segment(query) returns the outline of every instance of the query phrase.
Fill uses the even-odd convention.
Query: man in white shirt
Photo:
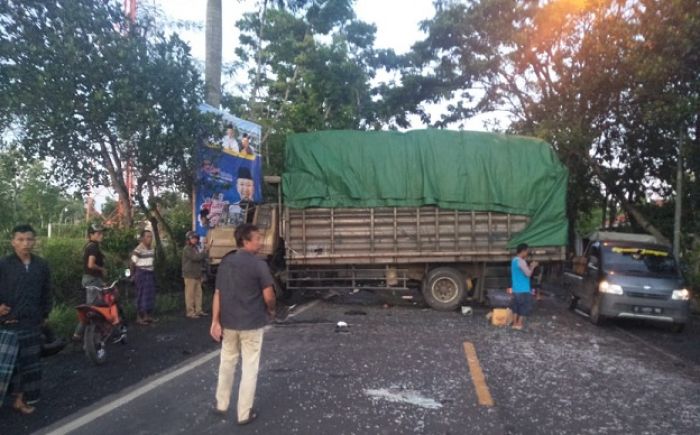
[[[227,127],[226,134],[222,141],[223,149],[237,153],[239,152],[239,146],[238,142],[236,138],[236,131],[232,124]]]

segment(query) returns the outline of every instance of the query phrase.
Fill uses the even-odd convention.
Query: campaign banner
[[[261,135],[261,127],[254,123],[235,117],[227,112],[215,109],[210,106],[203,105],[200,109],[207,112],[213,112],[220,116],[223,124],[223,133],[221,137],[208,138],[198,146],[197,169],[195,180],[194,226],[197,233],[203,237],[209,229],[224,225],[236,226],[251,219],[255,204],[262,202],[262,161],[258,152]]]

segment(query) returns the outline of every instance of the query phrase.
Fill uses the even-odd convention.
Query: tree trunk
[[[137,181],[137,187],[135,191],[136,200],[142,213],[146,216],[151,225],[153,237],[155,244],[155,252],[157,257],[162,258],[163,256],[163,249],[158,226],[158,222],[151,211],[143,196],[143,190],[145,182],[142,180]],[[149,198],[149,202],[153,201],[153,199]]]
[[[163,217],[159,210],[155,193],[153,186],[149,183],[149,195],[151,199],[150,201],[149,215],[152,216],[164,231],[171,241],[170,246],[172,250],[172,253],[176,258],[178,254],[177,241],[174,235],[171,227],[166,221]],[[162,250],[162,243],[161,248]]]
[[[222,59],[222,5],[221,0],[207,0],[206,21],[205,37],[206,41],[205,79],[206,91],[206,102],[216,108],[220,108],[221,98],[221,81]]]
[[[684,139],[682,131],[679,137],[678,152],[676,190],[675,206],[674,213],[673,245],[673,253],[676,260],[680,260],[680,239],[682,224],[682,209],[683,187],[683,141]]]
[[[602,210],[601,227],[605,227],[607,223],[607,211],[608,207],[609,197],[610,196],[608,192],[605,193],[604,200]]]
[[[126,227],[131,227],[133,223],[132,216],[132,207],[127,186],[124,177],[118,156],[117,152],[111,152],[103,142],[100,146],[103,162],[108,172],[111,186],[117,193],[119,206],[123,212],[122,217],[122,225]]]
[[[670,244],[669,240],[655,227],[646,218],[634,205],[630,203],[614,181],[609,181],[605,175],[603,169],[592,158],[587,158],[589,163],[594,172],[605,186],[606,190],[619,202],[620,207],[642,227],[646,231],[658,239],[661,243]],[[614,199],[610,202],[614,203]]]

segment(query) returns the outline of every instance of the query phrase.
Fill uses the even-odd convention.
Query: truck
[[[291,292],[305,290],[372,290],[410,298],[419,291],[429,306],[439,310],[454,310],[467,298],[482,302],[488,289],[509,287],[509,263],[518,244],[527,242],[533,259],[545,265],[560,264],[564,261],[568,227],[566,212],[566,190],[568,173],[549,144],[538,139],[481,132],[465,132],[438,130],[416,130],[403,133],[390,131],[328,131],[293,134],[287,138],[284,174],[280,177],[264,177],[278,188],[277,202],[257,204],[251,221],[260,228],[265,240],[261,254],[267,258],[281,289]],[[208,231],[211,266],[215,269],[223,256],[235,249],[233,227],[224,225]]]
[[[587,312],[592,323],[599,325],[612,318],[629,318],[668,323],[675,332],[681,332],[688,321],[690,310],[690,293],[686,286],[669,246],[659,241],[653,235],[623,233],[607,231],[599,231],[589,236],[589,242],[582,255],[573,257],[571,268],[563,273],[565,283],[570,292],[570,310],[581,309]]]

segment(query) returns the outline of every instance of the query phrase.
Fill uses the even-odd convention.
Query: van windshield
[[[623,273],[644,274],[649,274],[669,276],[678,276],[678,270],[674,258],[668,251],[662,250],[620,246],[608,245],[603,247],[606,271],[607,270]]]

